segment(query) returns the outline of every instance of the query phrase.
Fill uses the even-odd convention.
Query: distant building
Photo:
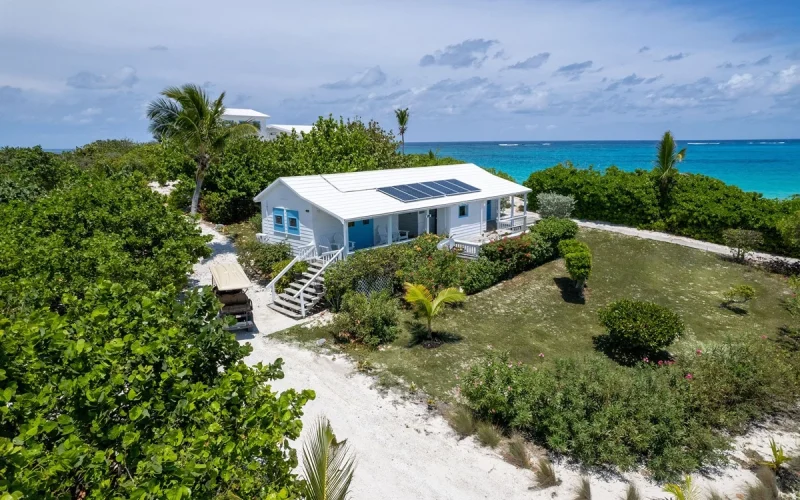
[[[273,140],[282,133],[291,134],[294,129],[299,136],[302,133],[309,133],[313,127],[312,125],[289,125],[267,124],[267,120],[270,116],[252,109],[234,108],[226,108],[223,118],[229,121],[237,123],[251,123],[258,128],[260,137],[265,140]]]

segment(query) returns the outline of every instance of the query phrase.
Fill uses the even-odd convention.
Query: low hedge
[[[552,218],[547,218],[539,221],[534,225],[530,229],[532,233],[538,234],[544,238],[551,246],[554,250],[558,248],[559,241],[575,238],[579,228],[576,222],[568,219]]]
[[[553,247],[544,237],[536,233],[527,233],[521,236],[513,238],[506,238],[482,246],[480,250],[480,256],[494,262],[502,263],[505,268],[505,276],[512,276],[540,265],[553,257]]]

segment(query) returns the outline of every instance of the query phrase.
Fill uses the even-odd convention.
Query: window
[[[281,208],[273,208],[273,227],[275,231],[280,232],[285,232],[285,209]]]
[[[368,220],[362,220],[362,225],[369,225],[371,221],[371,219],[366,219]]]
[[[460,218],[464,218],[469,216],[469,206],[466,204],[462,205],[458,205],[458,217]]]
[[[351,221],[349,223],[348,221],[348,225],[349,229],[350,227],[354,227],[355,226],[355,222]]]
[[[297,211],[290,210],[286,210],[286,216],[288,224],[287,233],[295,235],[300,235],[299,219],[299,215]]]
[[[300,227],[298,211],[281,208],[273,208],[273,227],[274,231],[294,235],[300,235]]]

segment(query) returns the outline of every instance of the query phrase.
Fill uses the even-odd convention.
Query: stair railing
[[[304,293],[307,287],[313,283],[331,264],[341,259],[343,254],[344,248],[340,248],[339,250],[327,252],[324,253],[318,257],[324,263],[312,278],[305,283],[292,297],[297,298],[299,295],[301,311],[301,317],[305,317],[305,302]]]
[[[289,272],[296,263],[317,257],[317,248],[315,244],[311,243],[301,249],[285,268],[280,273],[275,276],[267,286],[267,289],[270,290],[273,303],[278,298],[275,289],[276,283],[288,272]]]

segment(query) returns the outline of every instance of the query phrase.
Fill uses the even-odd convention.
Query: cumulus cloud
[[[383,85],[388,78],[378,65],[355,74],[345,79],[329,83],[323,84],[323,88],[338,90],[344,89],[363,88],[369,88]]]
[[[426,89],[433,92],[459,92],[480,87],[488,83],[487,78],[475,77],[459,81],[455,80],[449,79],[442,80],[431,85]]]
[[[536,69],[540,67],[547,62],[550,56],[550,52],[543,52],[524,60],[509,66],[504,69],[515,70],[523,70]]]
[[[67,85],[73,88],[79,89],[100,90],[119,89],[132,87],[138,80],[135,68],[126,65],[110,75],[98,74],[86,71],[82,71],[74,75],[70,76],[67,80]]]
[[[513,90],[506,96],[495,101],[494,107],[499,110],[512,113],[533,113],[545,110],[548,106],[548,92],[543,90],[535,90],[527,86],[523,86]]]
[[[741,33],[734,37],[732,41],[735,43],[757,43],[771,40],[777,36],[777,31],[773,30],[756,30],[758,31],[753,31]]]
[[[756,80],[753,75],[749,73],[743,74],[734,74],[728,81],[718,85],[719,90],[730,96],[735,96],[743,94],[755,88],[756,86]]]
[[[638,51],[639,54],[647,52],[651,50],[649,46],[642,46]]]
[[[565,76],[573,80],[578,80],[582,74],[591,68],[593,64],[593,61],[590,60],[579,63],[574,63],[564,66],[560,67],[555,71],[554,75],[559,76]]]
[[[149,47],[149,50],[154,51],[164,52],[169,50],[167,46],[159,44],[157,45],[156,45]]]
[[[800,85],[800,66],[796,65],[792,65],[792,66],[779,72],[776,76],[775,80],[770,89],[772,93],[779,94],[783,94],[793,90],[796,86]]]
[[[480,67],[488,57],[487,52],[494,46],[500,43],[498,40],[488,40],[481,38],[477,39],[469,39],[457,44],[447,46],[444,50],[440,50],[433,53],[423,56],[419,62],[419,66],[444,66],[456,69],[470,67]]]
[[[681,53],[673,54],[669,55],[664,58],[659,61],[661,62],[672,62],[681,60],[689,56],[689,54],[687,53],[679,52]]]

